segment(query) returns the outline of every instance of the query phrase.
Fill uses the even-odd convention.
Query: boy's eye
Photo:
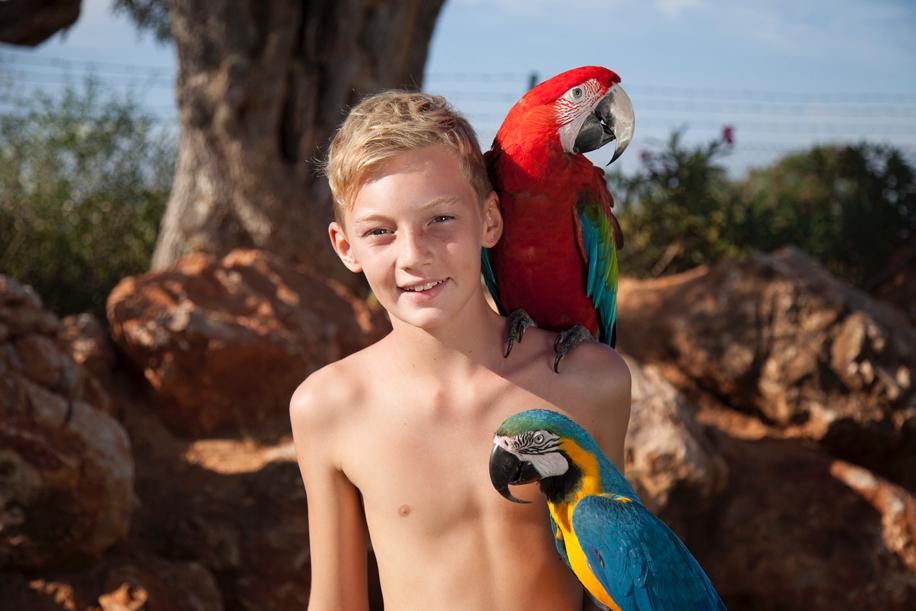
[[[433,222],[436,223],[446,222],[450,220],[454,219],[454,217],[449,215],[438,215],[433,218]]]
[[[384,235],[389,231],[384,228],[374,228],[367,231],[363,234],[363,237],[374,237]]]

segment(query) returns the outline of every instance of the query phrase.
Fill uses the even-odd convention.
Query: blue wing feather
[[[707,576],[689,551],[675,534],[659,519],[637,502],[622,502],[608,496],[588,496],[579,501],[572,514],[572,527],[586,557],[589,567],[597,579],[623,611],[725,611],[725,606]]]
[[[598,339],[613,347],[616,342],[616,299],[618,272],[618,263],[613,221],[608,207],[586,190],[578,200],[575,210],[575,221],[580,232],[582,241],[582,251],[587,272],[586,294],[591,300],[597,312],[599,322]]]

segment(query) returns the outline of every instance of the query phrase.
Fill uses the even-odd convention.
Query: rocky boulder
[[[901,251],[888,262],[888,266],[873,280],[869,289],[870,294],[881,300],[894,304],[908,315],[911,324],[916,325],[916,246],[911,246],[908,252]]]
[[[112,400],[117,361],[114,345],[104,325],[93,314],[84,313],[63,317],[57,331],[58,342],[66,354],[89,375],[82,376],[79,381],[83,385],[79,392],[90,398],[90,402],[107,413],[116,417],[115,406]]]
[[[290,266],[265,251],[236,250],[221,259],[205,254],[188,254],[168,270],[123,279],[108,297],[107,314],[116,343],[132,363],[141,370],[159,398],[161,416],[172,430],[186,436],[199,436],[279,418],[286,424],[289,399],[294,389],[309,373],[376,340],[385,326],[384,319],[360,300],[352,298],[342,286]]]
[[[686,543],[697,557],[730,609],[802,611],[849,608],[879,611],[901,611],[916,608],[916,496],[862,468],[830,457],[796,439],[773,439],[745,440],[719,435],[719,446],[730,468],[728,483],[719,500],[691,525]]]
[[[218,587],[212,574],[196,562],[171,562],[141,551],[112,554],[91,565],[62,571],[54,571],[39,577],[27,579],[22,575],[12,573],[0,574],[0,600],[4,600],[4,609],[44,611],[222,611],[224,607]]]
[[[626,474],[648,508],[661,516],[675,531],[684,532],[686,518],[699,514],[712,504],[725,485],[728,475],[727,465],[718,454],[703,425],[696,423],[690,408],[676,389],[664,378],[656,366],[640,364],[630,357],[625,357],[631,374],[632,384],[631,416],[626,441]]]
[[[835,455],[868,467],[916,491],[916,394],[912,377],[916,368],[916,331],[901,311],[833,278],[797,249],[789,248],[767,255],[758,255],[742,261],[729,261],[654,281],[625,281],[621,282],[619,348],[643,361],[671,364],[699,387],[724,401],[730,407],[751,414],[788,435],[816,440]]]
[[[32,289],[0,274],[0,458],[0,568],[40,568],[88,556],[97,556],[127,535],[132,507],[133,465],[128,437],[119,423],[106,413],[111,403],[99,385],[91,383],[91,374],[71,359],[57,335],[61,325],[55,316],[42,308],[40,300]]]

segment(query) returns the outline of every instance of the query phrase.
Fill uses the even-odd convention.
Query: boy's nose
[[[431,253],[429,241],[421,230],[408,229],[401,232],[401,246],[399,254],[399,262],[402,268],[418,267],[431,262]]]

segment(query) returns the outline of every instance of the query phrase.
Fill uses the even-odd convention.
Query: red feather
[[[500,301],[506,312],[523,307],[541,327],[557,331],[566,329],[579,322],[597,336],[598,318],[593,304],[585,290],[585,269],[581,231],[575,217],[575,206],[584,190],[610,206],[610,197],[601,173],[582,155],[565,153],[560,142],[554,102],[571,88],[592,78],[597,79],[605,90],[621,79],[612,71],[599,67],[584,67],[568,71],[533,88],[509,111],[486,158],[491,179],[499,196],[505,229],[502,237],[490,254],[498,284]]]

